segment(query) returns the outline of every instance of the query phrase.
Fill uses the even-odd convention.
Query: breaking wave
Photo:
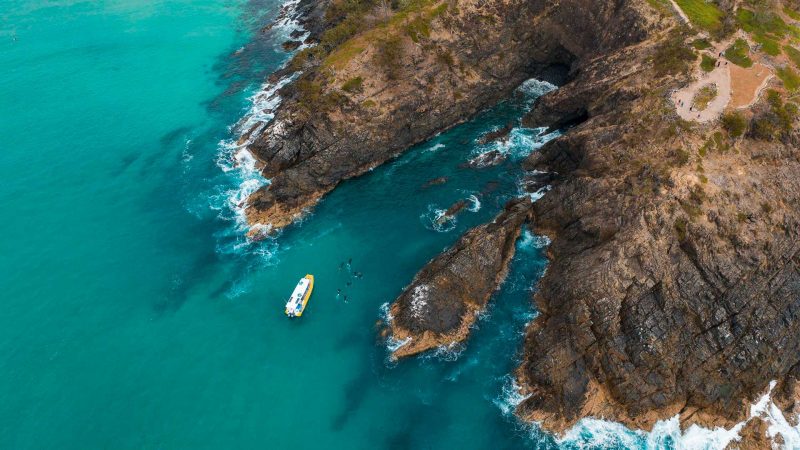
[[[542,236],[536,235],[526,228],[523,231],[520,239],[518,245],[520,249],[528,250],[535,249],[541,249],[546,247],[550,245],[551,241],[547,236]]]
[[[556,90],[558,87],[548,82],[536,79],[529,79],[522,83],[517,89],[517,91],[524,95],[526,100],[526,107],[531,108],[536,99],[549,92]]]
[[[441,345],[430,351],[424,353],[420,355],[420,359],[433,359],[446,362],[453,362],[459,359],[466,347],[463,343],[455,342],[448,345]]]
[[[472,212],[478,212],[481,208],[482,205],[480,201],[476,195],[472,194],[468,198],[470,205],[467,209]]]
[[[427,229],[438,232],[444,233],[449,232],[455,229],[457,225],[457,218],[454,216],[448,216],[445,209],[438,208],[434,205],[429,205],[426,212],[425,212],[420,216],[420,220]]]
[[[282,100],[278,93],[281,88],[294,79],[296,74],[283,78],[273,83],[267,82],[263,84],[247,99],[249,106],[246,112],[238,122],[229,127],[230,137],[219,142],[216,164],[227,177],[226,184],[217,187],[210,197],[210,208],[217,212],[219,218],[234,223],[233,229],[220,232],[218,237],[228,238],[225,242],[218,245],[218,251],[225,253],[237,253],[243,250],[269,258],[273,257],[276,247],[275,236],[269,236],[269,226],[262,226],[257,235],[267,242],[255,246],[253,241],[242,235],[251,230],[246,218],[246,209],[247,199],[262,187],[269,184],[269,180],[262,176],[259,163],[255,157],[248,149],[251,144],[274,118],[275,112]],[[298,30],[303,32],[300,39],[304,39],[307,34],[298,21],[296,8],[300,0],[292,0],[283,4],[279,18],[274,22],[271,29],[279,36],[287,37]],[[298,50],[308,46],[302,44]]]
[[[741,440],[740,433],[749,420],[760,419],[767,423],[767,435],[772,442],[772,448],[800,449],[800,425],[792,425],[786,418],[781,410],[772,400],[771,395],[776,384],[773,380],[768,390],[750,409],[750,417],[730,428],[718,427],[711,429],[696,425],[692,425],[682,430],[678,415],[656,423],[650,432],[630,429],[619,423],[595,418],[584,418],[555,441],[562,449],[634,449],[721,450]],[[500,394],[494,401],[504,415],[512,416],[517,408],[527,397],[521,393],[520,389],[512,375],[506,375]],[[528,427],[528,432],[541,438],[542,432],[538,425],[521,424]]]
[[[513,415],[516,410],[517,406],[521,404],[528,396],[522,394],[519,386],[516,382],[516,379],[510,375],[505,375],[501,393],[494,401],[495,405],[501,410],[503,414],[509,416]]]

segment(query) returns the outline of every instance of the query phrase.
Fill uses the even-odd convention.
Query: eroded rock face
[[[555,5],[543,0],[458,0],[440,18],[432,21],[430,35],[423,43],[414,43],[405,33],[401,34],[403,57],[395,79],[390,80],[376,61],[377,39],[362,39],[363,50],[353,57],[326,70],[324,76],[312,67],[303,76],[303,80],[319,84],[323,95],[336,93],[338,104],[326,108],[304,105],[294,83],[281,91],[285,99],[274,120],[251,145],[250,150],[264,164],[263,175],[272,180],[271,184],[254,194],[248,201],[248,217],[252,224],[270,224],[275,228],[284,227],[342,180],[361,174],[448,127],[461,122],[506,97],[523,81],[534,76],[552,73],[555,67],[569,68],[577,60],[641,39],[646,22],[635,19],[637,11],[629,1],[619,0],[587,4],[580,0],[564,0]],[[346,92],[340,89],[344,82],[357,77],[363,80],[361,91]]]
[[[473,228],[463,235],[455,245],[428,263],[416,276],[392,305],[390,311],[393,319],[390,325],[392,337],[398,341],[408,342],[393,353],[393,357],[404,357],[442,346],[448,346],[466,339],[478,313],[484,310],[491,296],[505,277],[508,265],[515,252],[515,243],[530,213],[530,199],[524,198],[509,202],[493,222]]]
[[[546,428],[561,432],[585,416],[600,416],[648,430],[656,421],[680,414],[682,422],[727,427],[746,418],[751,404],[773,379],[792,392],[800,359],[800,226],[800,154],[796,136],[785,142],[731,141],[702,157],[698,152],[714,129],[670,130],[667,124],[676,122],[659,93],[685,80],[680,76],[658,76],[645,63],[660,43],[655,37],[651,43],[636,47],[637,54],[623,52],[604,61],[590,62],[573,84],[543,97],[527,121],[536,125],[563,124],[580,117],[578,125],[528,159],[525,167],[558,173],[553,189],[533,206],[535,230],[551,237],[550,264],[535,300],[541,313],[527,331],[518,381],[529,398],[517,410],[526,419],[541,421]],[[688,153],[689,163],[680,161],[676,148]]]

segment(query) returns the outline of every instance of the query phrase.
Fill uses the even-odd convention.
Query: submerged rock
[[[490,142],[507,140],[508,137],[513,129],[514,123],[510,123],[497,130],[489,132],[480,137],[476,142],[480,145],[484,145]]]
[[[303,44],[301,41],[295,40],[287,40],[281,44],[283,49],[287,51],[292,51],[296,49],[302,45]]]
[[[463,199],[456,202],[447,209],[436,221],[438,224],[442,224],[453,219],[464,209],[468,206],[469,202]]]
[[[499,151],[500,150],[493,150],[479,154],[460,166],[462,168],[484,168],[498,165],[507,159],[507,154]]]
[[[434,186],[446,184],[448,180],[448,177],[444,176],[441,177],[434,178],[430,180],[429,180],[422,185],[421,188],[424,189]]]
[[[408,356],[441,346],[449,346],[466,339],[478,313],[484,310],[492,294],[503,280],[509,263],[515,252],[515,243],[530,213],[530,200],[525,198],[510,201],[501,213],[490,223],[479,226],[468,231],[449,249],[429,262],[416,276],[392,305],[390,310],[394,321],[390,323],[392,339],[406,343],[393,352],[394,357]]]

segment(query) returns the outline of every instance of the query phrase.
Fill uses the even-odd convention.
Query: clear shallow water
[[[289,56],[278,48],[288,30],[258,31],[280,9],[278,1],[5,1],[0,16],[0,131],[5,146],[0,155],[1,254],[0,365],[0,449],[101,448],[584,448],[672,447],[671,440],[649,446],[642,435],[591,422],[560,443],[513,419],[511,377],[525,324],[535,316],[530,290],[545,269],[542,239],[524,234],[509,277],[465,348],[390,364],[375,326],[383,311],[422,265],[467,229],[491,219],[508,199],[519,194],[516,162],[541,141],[534,130],[516,129],[508,146],[509,161],[493,168],[467,169],[461,164],[492,148],[474,143],[482,133],[518,118],[543,87],[532,83],[513,99],[360,178],[345,183],[319,205],[308,219],[269,242],[246,244],[229,201],[243,180],[236,171],[224,172],[232,126],[250,109],[249,99],[265,77]],[[303,320],[288,321],[283,315],[284,298],[304,273],[314,273],[318,283]],[[432,222],[438,212],[467,197],[471,207],[442,228]],[[448,176],[447,184],[422,188],[429,179]]]

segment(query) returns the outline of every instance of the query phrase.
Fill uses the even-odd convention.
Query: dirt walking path
[[[718,67],[699,80],[694,82],[686,87],[673,93],[672,100],[676,107],[678,113],[681,118],[688,121],[705,122],[715,120],[721,116],[731,99],[731,85],[730,68],[722,58]],[[716,85],[717,91],[717,95],[708,105],[703,111],[698,111],[692,107],[694,98],[702,88],[711,85]]]

